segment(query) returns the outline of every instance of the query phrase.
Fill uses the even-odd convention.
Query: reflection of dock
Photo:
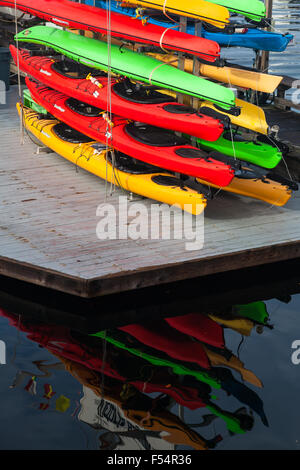
[[[271,207],[266,204],[221,193],[214,201],[210,201],[206,211],[205,234],[205,247],[199,251],[185,251],[182,241],[114,240],[101,241],[96,238],[95,230],[97,222],[96,207],[105,200],[105,184],[97,178],[81,171],[77,175],[74,166],[52,153],[35,154],[35,146],[27,137],[24,147],[19,144],[19,124],[15,107],[16,97],[14,87],[9,94],[9,105],[1,110],[1,137],[2,151],[0,179],[1,208],[0,237],[0,274],[85,297],[90,297],[190,278],[299,257],[300,253],[300,222],[299,195],[295,194],[285,208]],[[108,198],[109,203],[115,204],[122,192],[117,189],[113,196]],[[143,200],[147,208],[152,201]],[[289,131],[294,123],[290,120]],[[280,137],[286,139],[284,133]]]

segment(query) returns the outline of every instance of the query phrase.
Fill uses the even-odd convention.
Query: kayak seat
[[[66,102],[66,105],[73,111],[81,115],[86,116],[93,117],[97,117],[101,114],[102,110],[98,108],[77,100],[73,98],[69,98]]]
[[[175,149],[175,152],[177,155],[183,158],[198,159],[207,159],[208,155],[207,153],[199,149],[190,147],[183,147]]]
[[[126,133],[135,140],[141,143],[149,146],[166,147],[171,147],[175,146],[184,145],[188,143],[188,141],[172,132],[161,128],[145,124],[135,123],[131,123],[125,126]]]
[[[84,65],[74,61],[68,60],[60,60],[62,61],[57,61],[53,63],[52,68],[54,70],[61,75],[71,78],[80,79],[86,79],[87,75],[91,74],[96,77],[102,76],[106,76],[105,72],[98,70],[90,68]]]
[[[67,142],[74,143],[86,143],[91,142],[94,140],[79,132],[63,123],[60,123],[55,125],[52,129],[53,133],[62,140]]]
[[[153,182],[154,182],[159,185],[175,187],[179,187],[184,190],[188,190],[185,188],[187,188],[186,184],[181,180],[175,177],[167,175],[156,175],[151,178]]]
[[[176,104],[167,104],[162,108],[166,111],[173,114],[196,114],[197,112],[196,110],[191,107],[188,106],[175,103]]]
[[[113,85],[113,92],[120,97],[128,101],[137,103],[146,104],[158,104],[168,102],[172,102],[176,100],[172,97],[166,96],[165,94],[157,92],[155,89],[150,89],[147,87],[141,86],[135,87],[137,86],[129,81],[125,80],[120,82]]]
[[[135,159],[119,151],[114,151],[114,165],[118,170],[126,173],[139,175],[140,174],[150,174],[160,172],[166,172],[166,170],[162,169]],[[107,152],[107,159],[112,165],[112,152]],[[94,144],[96,145],[92,147],[95,147],[99,144]]]

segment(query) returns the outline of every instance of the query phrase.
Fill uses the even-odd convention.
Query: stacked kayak
[[[50,120],[45,116],[43,120],[38,113],[28,108],[22,108],[18,105],[19,113],[23,112],[25,126],[40,142],[78,166],[131,192],[163,202],[171,205],[176,204],[183,209],[189,210],[195,215],[201,214],[206,206],[206,199],[202,194],[168,172],[152,166],[136,162],[120,152],[114,152],[115,165],[113,165],[110,153],[106,148],[82,134],[54,119]]]
[[[128,79],[121,81],[113,78],[108,85],[108,79],[106,75],[99,72],[89,76],[88,68],[83,72],[83,78],[72,78],[71,73],[76,70],[76,64],[63,62],[38,55],[33,56],[24,50],[18,51],[15,46],[10,46],[11,53],[16,64],[19,63],[20,68],[32,77],[48,86],[75,98],[92,106],[107,109],[108,104],[107,98],[111,92],[111,106],[112,112],[126,118],[136,120],[148,124],[152,124],[154,115],[158,126],[172,130],[189,134],[209,141],[219,139],[225,127],[220,120],[205,115],[176,102],[174,98],[169,97],[154,90],[149,90],[136,86]]]
[[[119,37],[129,41],[161,47],[167,49],[181,51],[194,55],[208,62],[214,63],[220,56],[220,48],[218,44],[213,41],[180,32],[170,29],[167,31],[162,26],[152,25],[153,24],[144,25],[138,20],[133,19],[117,13],[112,13],[110,20],[110,29],[113,37]],[[38,0],[33,3],[31,0],[23,0],[19,1],[11,0],[0,0],[0,5],[10,6],[43,19],[63,27],[76,28],[83,30],[92,31],[106,35],[108,27],[107,11],[82,4],[74,4],[74,2],[67,0]]]
[[[230,26],[223,28],[213,28],[207,23],[203,23],[200,33],[202,37],[216,42],[223,47],[240,47],[276,52],[283,52],[294,37],[290,33],[284,34],[266,31],[262,29],[255,28],[251,25],[240,26],[239,28],[233,30]],[[147,24],[151,24],[167,28],[172,27],[172,30],[179,30],[179,25],[162,14],[159,15],[151,13],[147,15]],[[130,17],[135,16],[135,9],[131,7],[127,7],[121,6],[117,0],[111,0],[111,11],[116,12],[120,12]],[[187,33],[195,35],[195,23],[189,22],[187,25]],[[96,0],[96,6],[104,9],[108,8],[105,0]],[[90,5],[94,5],[94,0],[86,0],[86,4]],[[247,2],[239,2],[244,5]],[[248,2],[250,6],[254,2]]]
[[[18,104],[18,111],[26,128],[42,143],[70,161],[125,190],[179,207],[195,215],[203,212],[209,200],[213,199],[220,189],[280,206],[288,202],[297,184],[277,173],[276,168],[285,156],[286,146],[269,135],[269,128],[263,110],[254,104],[238,99],[232,89],[232,85],[264,93],[273,93],[283,78],[228,64],[220,58],[220,48],[217,43],[198,36],[184,33],[176,27],[177,16],[186,16],[192,22],[203,21],[202,27],[228,35],[230,13],[244,16],[249,23],[264,24],[265,6],[260,0],[247,4],[239,0],[189,1],[172,0],[157,2],[138,0],[129,4],[138,7],[135,18],[129,16],[130,8],[113,4],[109,15],[105,9],[64,0],[39,0],[34,5],[28,0],[19,1],[0,1],[0,5],[14,7],[57,26],[53,27],[41,25],[30,28],[16,34],[17,47],[10,45],[12,56],[18,68],[27,74],[24,104]],[[154,11],[164,16],[165,27],[151,23]],[[197,58],[201,76],[194,74],[195,62],[186,56]],[[172,27],[166,21],[172,21],[174,14],[176,19]],[[155,49],[151,54],[146,49],[150,47]],[[182,66],[183,56],[185,61],[184,71]],[[144,21],[146,14],[150,20]]]
[[[111,45],[110,52],[110,59],[108,52],[108,43],[74,34],[70,32],[50,27],[42,26],[35,26],[19,33],[16,38],[20,42],[27,42],[47,46],[84,65],[106,71],[110,69],[113,73],[146,83],[203,99],[207,99],[226,110],[235,109],[235,97],[233,92],[229,89],[174,68],[155,59],[132,51],[127,48],[121,48],[115,45]]]

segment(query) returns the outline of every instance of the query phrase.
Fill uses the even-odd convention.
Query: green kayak
[[[170,360],[161,358],[145,352],[139,350],[133,347],[128,346],[124,343],[122,339],[116,336],[112,336],[109,332],[105,331],[101,331],[90,335],[104,339],[118,348],[126,350],[132,354],[142,358],[154,365],[159,366],[168,367],[172,369],[175,374],[182,375],[189,375],[194,377],[198,380],[207,384],[216,389],[222,388],[219,382],[204,371],[190,369],[184,365]]]
[[[46,109],[41,106],[34,101],[29,90],[27,88],[23,90],[23,102],[25,107],[27,107],[40,114],[47,115],[47,113]]]
[[[240,133],[231,134],[231,131],[226,131],[216,142],[209,142],[202,139],[197,139],[197,143],[200,148],[204,150],[214,150],[231,157],[235,157],[241,160],[269,169],[273,169],[278,165],[282,158],[282,154],[275,146],[258,141],[248,141],[244,139]]]
[[[225,7],[230,11],[244,16],[255,21],[259,21],[266,16],[266,8],[264,3],[260,0],[252,0],[247,2],[244,0],[209,0],[209,2]]]
[[[185,72],[163,63],[151,57],[129,50],[128,48],[111,45],[111,53],[110,66],[113,73],[126,76],[131,79],[149,83],[156,86],[211,101],[224,109],[229,110],[232,108],[233,112],[239,112],[235,104],[235,96],[232,90],[204,79]],[[40,44],[49,47],[82,64],[97,69],[108,71],[108,47],[106,42],[93,39],[55,28],[44,26],[35,26],[19,33],[15,38],[23,42]]]

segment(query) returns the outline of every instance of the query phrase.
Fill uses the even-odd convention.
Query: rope
[[[170,28],[165,29],[161,36],[160,41],[160,47],[164,52],[168,53],[169,51],[164,48],[162,43],[165,35],[170,29],[177,27],[177,24],[173,26],[168,27]]]
[[[15,0],[14,1],[15,24],[16,43],[17,51],[17,67],[18,85],[18,89],[21,107],[20,122],[20,141],[21,145],[24,145],[24,129],[23,108],[22,96],[21,83],[20,67],[19,62],[19,50],[18,31],[17,10],[17,1]]]

